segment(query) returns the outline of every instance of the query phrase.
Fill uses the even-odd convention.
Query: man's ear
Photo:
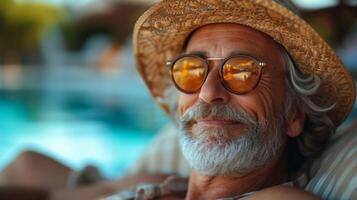
[[[290,137],[295,137],[299,136],[302,132],[304,127],[305,116],[305,112],[303,110],[301,106],[297,105],[295,106],[293,106],[290,115],[289,113],[287,128],[287,135]]]

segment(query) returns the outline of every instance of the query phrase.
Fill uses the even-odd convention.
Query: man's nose
[[[229,101],[230,95],[229,91],[226,90],[223,86],[220,80],[219,75],[219,71],[217,68],[213,68],[207,76],[206,80],[202,86],[200,91],[199,94],[199,98],[205,102],[208,103],[212,103],[217,102],[226,103]]]

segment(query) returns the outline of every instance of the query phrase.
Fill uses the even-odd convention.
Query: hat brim
[[[313,102],[322,107],[327,107],[336,104],[333,110],[329,111],[328,115],[336,126],[342,123],[351,111],[355,101],[355,83],[344,67],[341,61],[329,45],[302,19],[286,8],[271,0],[211,0],[207,1],[193,0],[164,0],[152,7],[141,16],[135,25],[133,38],[134,48],[134,54],[138,70],[154,98],[161,98],[166,88],[172,85],[168,69],[165,64],[167,60],[173,59],[180,54],[187,38],[194,30],[207,24],[222,23],[235,23],[249,26],[266,34],[285,47],[302,73],[307,74],[315,74],[321,78],[322,84],[318,92],[312,96]],[[161,106],[166,112],[170,112],[166,105],[161,102]]]

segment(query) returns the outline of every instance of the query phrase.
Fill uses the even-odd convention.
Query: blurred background
[[[156,0],[0,0],[0,171],[21,151],[31,149],[50,156],[75,169],[80,169],[86,165],[91,164],[98,166],[106,176],[112,178],[120,176],[135,161],[158,130],[170,121],[153,101],[135,70],[131,42],[131,32],[134,24],[139,15]],[[302,10],[303,16],[328,42],[337,52],[355,79],[357,78],[357,0],[293,0]],[[346,124],[357,114],[356,106]]]

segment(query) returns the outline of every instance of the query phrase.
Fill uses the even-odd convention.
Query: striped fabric
[[[357,199],[357,135],[354,131],[350,131],[331,141],[331,144],[320,159],[316,160],[311,169],[312,177],[305,189],[327,200],[352,200]]]
[[[354,131],[354,129],[350,130],[343,134],[339,134],[339,137],[333,139],[324,154],[319,159],[315,161],[310,170],[310,174],[313,175],[305,188],[305,190],[309,191],[327,200],[357,200],[357,135]],[[159,132],[140,159],[133,165],[127,173],[129,175],[144,173],[154,173],[176,174],[182,176],[188,176],[190,169],[188,165],[181,154],[178,142],[177,130],[173,125],[169,125]]]

